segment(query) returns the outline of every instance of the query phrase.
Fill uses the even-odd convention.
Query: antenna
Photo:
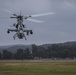
[[[20,17],[21,15],[21,9],[20,11]]]

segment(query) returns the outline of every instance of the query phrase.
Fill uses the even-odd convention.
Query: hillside
[[[0,50],[2,53],[2,50],[6,50],[5,49],[11,52],[15,53],[17,50],[17,49],[21,49],[26,50],[24,49],[29,48],[30,51],[31,49],[31,45],[9,45],[5,46],[0,46]]]
[[[0,49],[1,53],[3,49],[4,51],[5,49],[14,53],[18,50],[16,49],[21,49],[26,50],[24,49],[29,48],[30,52],[32,49],[32,45],[23,45],[19,44],[17,45],[12,45],[0,46]],[[70,46],[74,47],[72,46],[76,47],[76,41],[72,41],[72,42],[59,43],[54,43],[54,44],[62,46],[66,46],[64,45],[68,46]],[[52,44],[45,44],[41,45],[37,45],[43,47],[47,49],[47,47],[54,45]]]

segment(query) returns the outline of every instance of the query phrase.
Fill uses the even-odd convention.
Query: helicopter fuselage
[[[14,40],[16,36],[17,37],[20,39],[21,39],[25,38],[26,39],[25,35],[24,32],[28,33],[27,34],[28,36],[30,31],[30,34],[33,34],[32,30],[26,30],[24,29],[25,27],[23,23],[23,16],[20,15],[16,17],[10,17],[12,18],[16,18],[17,20],[17,24],[12,24],[17,28],[15,29],[8,29],[8,31],[6,32],[10,33],[10,31],[13,31],[17,33],[13,36]]]
[[[17,33],[17,37],[20,39],[23,39],[25,37],[24,34],[25,33]]]

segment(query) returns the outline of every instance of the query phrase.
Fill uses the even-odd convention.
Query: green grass
[[[0,75],[76,75],[76,62],[66,61],[68,62],[54,61],[50,61],[44,62],[46,61],[40,62],[33,62],[29,61],[27,62],[0,62]]]

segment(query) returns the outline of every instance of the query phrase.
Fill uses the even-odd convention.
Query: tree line
[[[15,53],[12,52],[7,50],[6,49],[1,52],[0,53],[0,59],[3,60],[1,59],[5,60],[3,59],[7,60],[5,59],[10,59],[13,60],[11,59],[15,60],[19,60],[32,59],[38,58],[39,59],[43,59],[48,58],[53,59],[57,58],[55,59],[66,59],[67,58],[72,59],[76,58],[76,46],[74,45],[75,46],[65,45],[53,44],[47,47],[48,48],[41,47],[43,46],[38,46],[34,44],[33,46],[32,44],[32,48],[31,52],[29,48],[24,49],[26,50],[21,49],[17,49],[17,52]]]

